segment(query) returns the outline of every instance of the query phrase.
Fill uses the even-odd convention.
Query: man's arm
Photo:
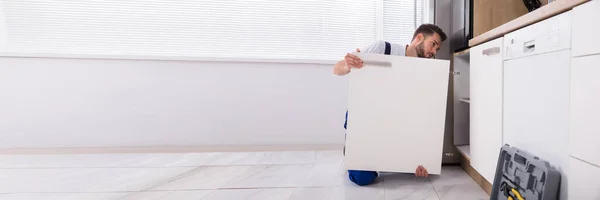
[[[363,66],[363,62],[358,56],[348,53],[347,53],[343,60],[338,61],[335,65],[333,69],[334,74],[342,76],[347,74],[350,73],[351,69],[354,68],[362,68]],[[364,52],[367,53],[383,53],[383,52],[385,48],[385,42],[383,41],[378,41],[366,47]],[[357,52],[361,52],[360,49],[356,49]]]
[[[337,75],[342,76],[348,74],[350,72],[350,68],[346,66],[346,61],[344,60],[339,60],[335,65],[333,69],[333,73]]]
[[[351,70],[351,68],[362,68],[363,64],[361,59],[357,56],[349,53],[347,53],[343,60],[338,61],[335,65],[333,71],[334,74],[342,76],[348,74]],[[360,52],[360,49],[356,49],[356,52]]]

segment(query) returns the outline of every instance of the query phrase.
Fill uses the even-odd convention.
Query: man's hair
[[[437,26],[433,24],[423,24],[419,26],[414,33],[412,40],[414,40],[419,33],[421,33],[425,36],[430,36],[436,33],[439,35],[442,41],[445,41],[447,38],[446,34],[442,31],[442,29]]]

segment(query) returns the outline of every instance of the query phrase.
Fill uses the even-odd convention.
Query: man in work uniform
[[[393,44],[383,41],[378,41],[365,48],[362,52],[366,53],[383,54],[399,56],[405,56],[425,58],[434,58],[442,43],[447,37],[445,33],[437,26],[432,24],[423,24],[417,28],[413,35],[412,42],[408,45]],[[354,69],[359,69],[363,67],[363,61],[355,55],[348,53],[343,60],[338,61],[335,65],[333,71],[334,74],[342,76],[347,74]],[[370,171],[349,170],[349,179],[357,185],[368,185],[374,182],[378,176],[378,172]],[[428,177],[428,172],[424,167],[418,166],[414,175],[421,177]],[[346,112],[346,121],[347,123],[348,112]],[[346,122],[343,127],[346,129]],[[356,52],[361,52],[358,48]]]

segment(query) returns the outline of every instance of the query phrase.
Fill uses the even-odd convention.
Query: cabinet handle
[[[369,64],[376,65],[384,67],[392,67],[392,63],[391,62],[379,61],[364,61],[364,64]]]
[[[482,51],[482,55],[486,55],[488,56],[495,55],[499,53],[500,53],[500,47],[491,47],[493,48],[489,48]]]

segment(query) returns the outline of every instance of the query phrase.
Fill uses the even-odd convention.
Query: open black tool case
[[[558,193],[560,186],[560,182],[561,176],[559,171],[551,167],[549,163],[516,148],[505,145],[500,152],[499,158],[490,198],[492,200],[554,200],[558,199]]]

